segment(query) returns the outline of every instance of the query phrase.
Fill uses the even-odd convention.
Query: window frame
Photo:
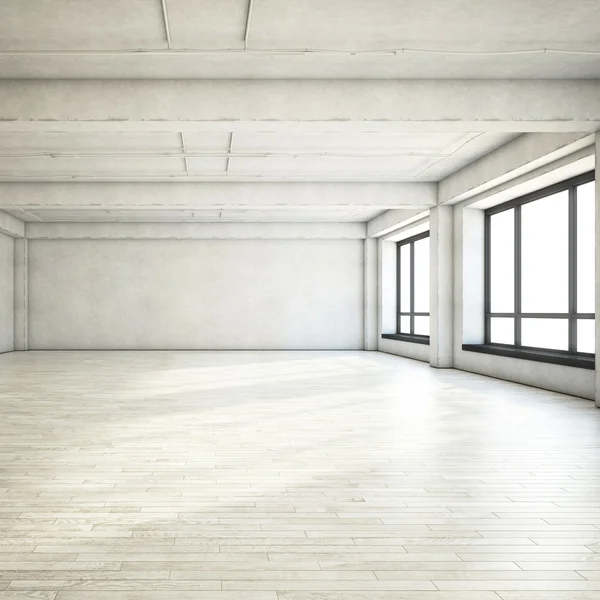
[[[586,358],[595,357],[594,353],[577,352],[577,320],[595,319],[595,313],[577,313],[577,187],[595,180],[595,172],[591,171],[490,208],[485,211],[485,264],[484,333],[485,345],[527,352],[549,352],[553,354]],[[525,313],[521,311],[522,291],[522,247],[521,206],[564,191],[568,191],[568,311],[564,313]],[[495,215],[514,208],[514,312],[491,312],[491,217]],[[524,318],[562,319],[568,321],[568,350],[557,350],[537,347],[525,346],[521,344],[522,322]],[[504,344],[491,341],[491,318],[514,318],[514,344]]]
[[[420,240],[430,238],[430,231],[428,230],[397,242],[396,249],[396,336],[400,337],[406,341],[428,344],[430,339],[429,335],[414,334],[414,326],[415,318],[420,316],[429,318],[431,324],[431,312],[414,311],[415,291],[415,270],[414,265],[415,261],[414,248],[414,244]],[[402,247],[410,245],[410,311],[401,311],[401,264],[400,255]],[[401,317],[410,316],[410,333],[405,333],[401,332]]]

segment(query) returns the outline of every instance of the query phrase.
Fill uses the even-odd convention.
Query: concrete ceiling
[[[129,0],[120,3],[113,0],[3,0],[0,4],[0,78],[440,78],[597,78],[600,74],[600,3],[595,0],[504,0],[500,2],[485,0],[309,0],[298,2],[282,0],[163,0]]]
[[[20,133],[0,133],[0,181],[56,181],[69,180],[92,181],[419,181],[437,181],[517,136],[513,133],[428,133],[412,134],[358,133],[354,134],[290,133],[239,133],[215,132],[185,133]]]
[[[512,103],[540,106],[536,94],[497,93],[473,87],[478,97],[449,88],[435,88],[434,100],[413,90],[374,90],[373,81],[356,82],[368,87],[368,97],[338,92],[335,81],[316,82],[327,87],[315,94],[307,80],[297,95],[282,90],[249,96],[246,81],[223,96],[217,87],[237,82],[208,82],[207,95],[180,97],[176,81],[138,81],[163,79],[420,80],[456,79],[465,80],[532,79],[600,79],[600,2],[596,0],[501,0],[301,0],[75,0],[1,0],[0,5],[0,79],[85,80],[135,80],[143,89],[140,97],[126,93],[128,82],[118,81],[118,90],[107,81],[74,82],[84,93],[86,84],[94,88],[91,96],[74,97],[75,89],[25,90],[11,98],[12,83],[43,85],[39,82],[5,82],[8,93],[0,98],[0,182],[199,182],[437,182],[519,136],[532,123],[542,131],[547,117],[512,111]],[[369,221],[385,208],[345,207],[167,210],[165,205],[152,210],[41,207],[7,212],[25,221]],[[570,127],[561,114],[549,108],[551,119]],[[498,111],[493,100],[505,96],[511,99]],[[490,89],[509,83],[477,81]],[[469,110],[457,117],[454,110],[467,104]],[[488,107],[476,120],[476,107]],[[429,109],[412,114],[422,103]]]

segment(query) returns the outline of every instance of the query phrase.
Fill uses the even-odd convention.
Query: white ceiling
[[[64,180],[115,181],[375,181],[436,181],[514,138],[516,134],[448,133],[394,134],[372,133],[340,134],[225,133],[217,132],[191,133],[158,133],[0,133],[0,181],[60,181]]]
[[[47,79],[187,79],[191,78],[288,79],[467,79],[600,78],[600,1],[594,0],[315,0],[0,0],[0,78]],[[450,133],[276,133],[267,122],[263,133],[205,131],[182,133],[157,130],[140,133],[47,132],[43,123],[29,134],[5,124],[0,139],[0,181],[163,181],[436,182],[513,139],[518,133],[484,133],[476,130]],[[11,211],[18,218],[31,221],[313,221],[367,221],[380,213],[378,209],[323,209],[318,210],[128,211],[41,209],[31,212]]]
[[[600,3],[596,0],[371,0],[217,0],[164,0],[164,14],[161,0],[51,0],[1,0],[0,5],[0,78],[450,78],[597,78],[600,74]]]

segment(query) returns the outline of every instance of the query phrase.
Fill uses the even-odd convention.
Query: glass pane
[[[411,312],[410,299],[411,292],[410,287],[410,263],[411,247],[410,243],[400,247],[400,312]]]
[[[577,187],[577,313],[595,313],[595,242],[594,238],[595,218],[595,186],[594,181]]]
[[[522,231],[522,312],[542,312],[568,313],[568,192],[564,191],[546,198],[526,204],[521,207]]]
[[[577,351],[580,352],[590,353],[595,354],[595,320],[591,319],[577,321]]]
[[[414,332],[416,335],[420,335],[429,336],[430,334],[430,327],[429,322],[430,318],[427,316],[416,316],[414,319],[415,328]]]
[[[490,318],[490,342],[493,343],[507,344],[514,345],[514,318]]]
[[[491,270],[490,289],[491,312],[514,312],[514,208],[491,216],[490,221],[490,266]]]
[[[415,288],[414,295],[414,312],[429,312],[429,288],[430,284],[429,275],[429,268],[430,264],[429,259],[429,238],[425,238],[414,243],[414,270],[415,268],[414,281]]]
[[[568,350],[568,319],[557,319],[523,318],[521,325],[521,342],[523,346],[528,346],[540,348],[562,350]]]
[[[400,319],[400,333],[410,334],[410,316],[401,316]]]

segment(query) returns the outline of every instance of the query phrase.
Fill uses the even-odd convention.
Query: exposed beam
[[[427,216],[427,212],[420,208],[407,210],[397,209],[389,210],[376,217],[367,223],[367,236],[375,238],[382,237],[400,229],[405,226],[413,223]]]
[[[502,131],[594,131],[600,127],[600,80],[505,81],[339,80],[318,81],[276,80],[210,80],[168,81],[130,80],[124,81],[72,80],[55,81],[5,80],[0,87],[0,131],[28,131],[35,130],[72,131],[78,127],[85,131],[133,131],[154,130],[167,131],[176,126],[177,131],[198,130],[257,131],[290,130],[290,123],[299,127],[298,131],[309,131],[312,124],[318,131],[361,130],[388,131],[390,124],[398,128],[423,130]]]
[[[28,239],[207,239],[363,239],[367,236],[365,223],[113,223],[26,223],[26,235]]]
[[[557,160],[593,144],[594,136],[583,133],[565,133],[561,134],[528,134],[519,137],[493,152],[473,162],[440,182],[438,200],[440,204],[455,203],[468,199]]]
[[[447,158],[452,154],[417,152],[373,152],[369,153],[347,152],[241,152],[232,153],[228,151],[222,152],[199,152],[187,151],[184,147],[184,151],[154,152],[125,152],[121,151],[103,152],[88,152],[84,150],[80,152],[44,151],[33,151],[0,153],[0,158],[122,158],[212,158],[272,158],[285,157],[322,158],[326,157],[347,158],[389,158],[412,157]],[[185,147],[184,135],[182,134],[182,143]],[[227,147],[231,149],[232,140]]]
[[[102,209],[109,208],[133,209],[137,208],[154,209],[222,209],[231,208],[246,209],[355,207],[359,209],[376,208],[400,208],[431,207],[435,202],[435,184],[421,183],[255,183],[251,185],[240,183],[98,183],[91,184],[72,183],[0,183],[0,209],[79,208]]]
[[[146,47],[134,49],[54,49],[0,49],[0,56],[16,57],[21,56],[31,57],[40,56],[113,56],[142,55],[146,56],[167,55],[213,56],[217,55],[254,54],[262,56],[299,55],[305,55],[322,57],[327,56],[343,56],[352,57],[357,55],[378,57],[383,56],[415,55],[479,57],[493,57],[545,55],[591,57],[600,57],[600,51],[588,50],[574,50],[555,48],[524,48],[511,51],[471,51],[443,50],[427,48],[394,47],[365,49],[361,48],[335,49],[305,48],[275,48],[271,47],[253,48],[247,51],[235,48],[175,48],[170,50],[154,47]],[[249,22],[252,16],[254,0],[249,0],[249,7],[246,14],[245,39],[249,37]]]
[[[490,207],[508,201],[588,172],[594,170],[595,164],[595,146],[589,146],[574,153],[538,167],[519,176],[506,181],[492,188],[487,189],[461,202],[461,207],[465,208],[470,206],[481,209]]]
[[[0,134],[9,133],[135,133],[151,132],[166,133],[203,133],[207,132],[236,133],[267,133],[290,134],[305,133],[347,134],[364,133],[387,134],[410,133],[462,133],[475,131],[493,133],[521,133],[525,132],[544,133],[569,133],[576,131],[591,133],[594,127],[600,127],[600,121],[594,123],[593,127],[587,122],[559,121],[529,122],[515,122],[503,121],[491,122],[459,121],[281,121],[87,121],[69,121],[65,120],[43,121],[4,120],[0,119]]]
[[[420,183],[416,177],[403,177],[381,172],[375,172],[355,174],[341,173],[332,173],[324,175],[298,174],[264,175],[260,174],[238,175],[228,175],[223,172],[211,174],[193,173],[187,174],[183,172],[162,173],[158,175],[152,175],[136,173],[122,174],[116,174],[112,172],[73,175],[67,172],[56,174],[16,174],[0,175],[0,183],[65,183],[69,182],[90,183],[161,183],[181,183],[179,182],[210,184],[225,182],[244,184],[251,183],[283,183],[312,184],[331,183],[335,184],[352,183],[368,184],[373,183]]]
[[[0,232],[14,238],[23,238],[25,234],[25,226],[24,222],[0,210]]]

